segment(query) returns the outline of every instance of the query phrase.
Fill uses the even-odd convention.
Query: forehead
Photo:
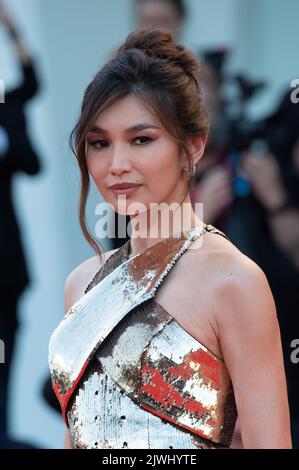
[[[160,127],[161,124],[153,112],[139,99],[132,95],[123,98],[112,105],[98,116],[94,122],[95,125],[102,128],[126,128],[134,125],[137,123],[145,121]]]

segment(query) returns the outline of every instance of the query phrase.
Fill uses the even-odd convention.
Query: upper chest
[[[221,283],[228,268],[227,263],[228,252],[223,249],[222,237],[206,233],[204,240],[198,239],[192,245],[176,262],[164,279],[155,293],[155,301],[175,319],[180,326],[218,357],[222,359],[217,326],[217,317],[221,311],[221,305],[217,294]],[[85,288],[97,270],[95,258],[88,268],[85,283]],[[228,245],[225,249],[230,249],[228,241],[224,240]]]

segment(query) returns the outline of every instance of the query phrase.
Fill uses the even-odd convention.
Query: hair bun
[[[171,31],[163,27],[158,28],[154,27],[143,27],[145,28],[140,28],[128,35],[125,42],[123,44],[118,50],[118,52],[122,52],[133,49],[138,49],[145,52],[150,57],[169,61],[180,67],[182,69],[193,78],[198,85],[198,79],[200,64],[199,60],[185,47],[175,42],[172,36]]]

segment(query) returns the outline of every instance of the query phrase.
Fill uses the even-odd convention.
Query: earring
[[[196,172],[196,164],[193,164],[193,167],[192,176],[194,176]]]

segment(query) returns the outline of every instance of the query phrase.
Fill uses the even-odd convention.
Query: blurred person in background
[[[14,441],[9,436],[9,381],[12,369],[15,340],[19,322],[17,309],[20,296],[28,285],[30,280],[13,203],[12,190],[12,182],[14,174],[20,171],[30,175],[36,175],[40,169],[39,160],[31,144],[27,131],[25,112],[25,104],[38,92],[38,83],[32,59],[20,38],[16,27],[12,19],[6,11],[2,2],[0,2],[0,26],[5,28],[13,44],[22,73],[22,81],[18,87],[5,93],[5,102],[0,105],[0,222],[0,258],[2,274],[0,284],[1,303],[0,318],[0,337],[5,343],[5,363],[0,365],[0,448],[29,448],[34,446],[28,444]]]
[[[221,92],[219,74],[208,64],[203,67],[201,85],[211,123],[211,136],[207,146],[206,162],[200,161],[197,180],[192,197],[193,202],[202,202],[204,219],[209,223],[216,225],[229,235],[239,249],[261,266],[269,280],[277,308],[281,331],[291,416],[293,447],[299,449],[299,408],[298,391],[299,387],[298,366],[291,359],[291,342],[299,336],[297,314],[299,295],[298,287],[299,275],[299,201],[298,168],[299,108],[290,101],[290,90],[285,95],[274,114],[258,123],[251,123],[246,130],[246,117],[241,114],[231,126],[229,115],[225,114]]]
[[[182,34],[186,20],[187,14],[187,8],[184,0],[136,0],[137,27],[144,27],[150,26],[159,27],[165,27],[171,31],[173,36],[177,41],[181,40]]]

